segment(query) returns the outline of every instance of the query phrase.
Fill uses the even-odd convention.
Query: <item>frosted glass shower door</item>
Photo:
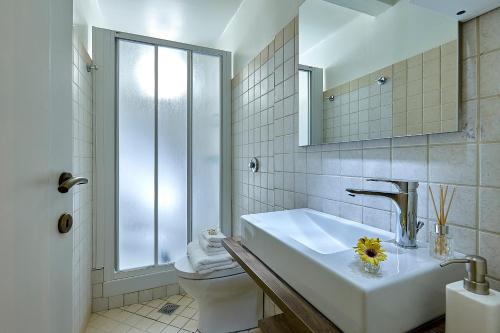
[[[194,240],[203,228],[220,226],[220,203],[221,133],[221,57],[194,53],[193,58],[193,88],[192,145],[192,235]]]
[[[221,167],[222,56],[204,54],[167,43],[157,44],[118,38],[116,43],[117,79],[117,164],[117,203],[115,272],[122,277],[160,271],[186,254],[188,239],[196,239],[203,228],[220,226]]]
[[[165,264],[173,262],[185,254],[186,250],[187,236],[188,207],[187,202],[188,195],[187,185],[188,126],[188,101],[187,94],[188,88],[187,51],[163,47],[158,47],[158,264]]]
[[[155,47],[151,45],[119,40],[117,46],[117,50],[119,54],[118,69],[118,160],[118,213],[119,219],[117,236],[118,240],[118,270],[124,270],[154,265],[155,261],[155,160]]]

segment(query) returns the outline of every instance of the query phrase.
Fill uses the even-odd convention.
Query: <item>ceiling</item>
[[[74,0],[75,13],[73,18],[77,24],[81,24],[154,37],[204,46],[214,46],[240,5],[243,0]]]
[[[461,21],[466,21],[472,18],[494,9],[500,6],[500,0],[494,0],[442,0],[438,1],[434,0],[410,0],[413,4],[419,5],[454,18]],[[465,12],[459,15],[456,14],[461,11]]]
[[[300,41],[299,45],[300,51],[300,55],[319,43],[328,36],[334,33],[347,24],[359,16],[367,15],[357,11],[347,8],[322,0],[307,0],[301,5],[299,18],[300,22]]]

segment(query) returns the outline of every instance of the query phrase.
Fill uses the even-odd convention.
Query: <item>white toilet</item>
[[[201,275],[194,271],[187,256],[175,262],[175,268],[180,286],[199,303],[199,333],[225,333],[246,330],[257,327],[258,321],[262,317],[263,295],[261,290],[239,265],[235,268],[217,271],[209,274]]]

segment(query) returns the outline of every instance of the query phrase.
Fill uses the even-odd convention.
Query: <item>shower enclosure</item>
[[[230,234],[230,200],[223,197],[230,195],[230,133],[223,128],[230,128],[230,66],[229,53],[217,50],[94,28],[93,55],[98,69],[95,73],[96,147],[96,196],[97,202],[95,267],[104,267],[105,279],[110,281],[160,273],[170,281],[172,265],[178,258],[185,255],[187,242],[196,237],[202,229],[217,225]]]

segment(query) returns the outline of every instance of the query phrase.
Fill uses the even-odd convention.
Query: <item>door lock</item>
[[[73,223],[73,219],[71,215],[66,213],[62,215],[61,215],[58,221],[58,229],[60,233],[67,233],[71,230]]]

